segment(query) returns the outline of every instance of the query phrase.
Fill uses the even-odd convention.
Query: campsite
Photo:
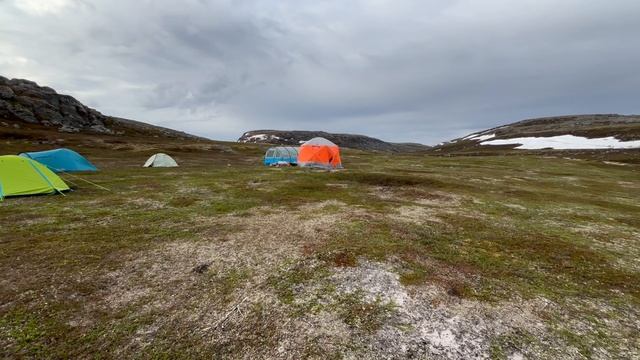
[[[341,356],[392,358],[398,355],[458,357],[479,353],[497,357],[513,355],[567,359],[584,356],[628,358],[638,353],[637,326],[640,294],[637,195],[640,185],[637,166],[610,165],[598,160],[529,155],[523,156],[443,157],[340,149],[344,170],[330,172],[299,167],[275,168],[262,164],[268,145],[214,142],[141,142],[137,145],[76,143],[66,144],[89,159],[100,171],[77,174],[109,191],[81,182],[67,194],[8,198],[0,204],[0,225],[3,316],[0,325],[2,351],[34,357],[87,357],[91,354],[110,357],[235,357],[240,352],[248,358]],[[172,155],[180,167],[142,168],[149,155],[162,152]],[[31,143],[16,141],[2,147],[3,153],[18,153]]]
[[[466,0],[360,0],[286,1],[264,0],[0,0],[0,359],[397,360],[640,360],[640,1]]]

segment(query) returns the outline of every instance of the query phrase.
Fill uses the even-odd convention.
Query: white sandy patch
[[[527,208],[521,205],[517,204],[507,203],[503,203],[504,206],[509,208],[522,211],[526,211],[527,209]]]
[[[180,194],[196,194],[200,195],[204,193],[210,193],[210,189],[209,188],[199,187],[193,186],[183,185],[176,191]]]
[[[395,315],[366,344],[368,355],[377,358],[393,358],[490,359],[493,340],[501,336],[525,330],[529,333],[542,337],[547,328],[535,312],[552,304],[548,300],[540,299],[529,301],[512,301],[507,303],[491,304],[457,298],[447,294],[445,290],[437,286],[426,286],[407,288],[400,283],[399,276],[391,265],[381,263],[365,261],[355,268],[339,268],[331,279],[340,293],[353,293],[364,290],[364,300],[370,302],[378,300],[395,304]],[[521,349],[529,355],[536,354],[536,349]],[[515,352],[506,355],[518,358],[523,353]],[[567,358],[572,358],[571,349],[566,349]],[[412,324],[404,328],[402,324]],[[559,344],[548,344],[555,347]]]
[[[327,183],[325,184],[327,187],[340,188],[348,188],[349,185],[345,183]]]
[[[144,198],[139,198],[135,199],[131,199],[129,202],[137,206],[142,207],[148,208],[153,210],[157,210],[162,209],[166,207],[166,204],[162,202],[156,200]]]
[[[196,216],[198,223],[211,223],[211,230],[200,235],[200,241],[171,242],[160,245],[156,249],[145,252],[143,257],[138,253],[122,269],[106,274],[113,286],[104,297],[112,307],[119,307],[138,300],[143,296],[151,294],[165,293],[168,287],[176,287],[190,284],[193,277],[191,270],[200,264],[210,264],[211,268],[219,270],[245,268],[254,271],[254,282],[272,273],[272,269],[284,260],[298,258],[305,243],[315,243],[328,239],[335,224],[346,216],[341,212],[327,214],[318,211],[328,206],[345,207],[344,203],[335,200],[331,200],[301,206],[298,210],[298,216],[292,217],[288,211],[265,213],[260,211],[273,209],[253,209],[250,217],[227,216],[223,217],[212,217]],[[216,225],[238,226],[238,230],[230,232],[216,231]],[[304,216],[310,214],[314,216]]]
[[[422,225],[426,222],[441,222],[443,221],[436,216],[437,211],[426,207],[420,206],[402,206],[396,209],[396,213],[388,215],[393,219],[408,222],[418,225]]]
[[[45,217],[34,217],[32,218],[27,218],[18,220],[14,223],[21,225],[19,226],[22,226],[43,225],[52,224],[56,222],[55,218]]]
[[[588,138],[570,135],[559,135],[561,136],[543,137],[527,137],[508,139],[499,139],[481,142],[481,145],[518,145],[516,149],[523,149],[532,150],[549,148],[556,149],[623,149],[640,148],[640,140],[630,141],[622,141],[614,137],[596,138]]]
[[[603,163],[608,165],[623,166],[629,166],[629,164],[625,163],[609,161],[603,161]]]
[[[639,188],[640,190],[640,183],[636,183],[627,181],[618,181],[618,184],[623,187],[628,188]]]

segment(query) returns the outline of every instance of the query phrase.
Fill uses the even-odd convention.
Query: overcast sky
[[[393,141],[408,141],[432,144],[494,126],[530,117],[583,113],[640,113],[640,1],[636,0],[308,0],[0,0],[0,76],[26,78],[73,96],[104,113],[170,127],[216,139],[233,140],[251,129],[296,129],[359,133]]]

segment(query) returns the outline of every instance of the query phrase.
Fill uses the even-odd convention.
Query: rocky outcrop
[[[112,134],[113,130],[104,125],[107,118],[99,112],[84,105],[71,96],[59,94],[51,88],[39,85],[32,81],[21,79],[10,79],[0,76],[0,119],[9,121],[43,125],[49,127],[55,127],[62,132],[72,132],[89,131],[99,133]]]
[[[161,137],[198,140],[204,139],[179,131],[131,120],[107,116],[93,109],[86,106],[71,96],[59,94],[52,88],[39,85],[32,81],[21,79],[10,79],[0,76],[0,126],[18,128],[25,124],[38,125],[69,133],[88,133],[110,135],[128,135],[148,137]]]
[[[424,150],[429,147],[418,144],[400,144],[390,143],[374,138],[362,135],[348,134],[337,134],[318,131],[292,131],[270,130],[255,130],[244,133],[238,140],[238,142],[249,143],[259,143],[297,146],[315,137],[322,137],[327,139],[342,147],[364,150],[385,151],[393,152],[414,151]]]

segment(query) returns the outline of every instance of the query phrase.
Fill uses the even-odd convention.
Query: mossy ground
[[[417,324],[392,324],[397,303],[367,296],[359,290],[343,292],[333,274],[359,268],[361,261],[391,264],[409,293],[436,286],[453,299],[492,306],[516,299],[522,302],[544,299],[555,305],[535,312],[545,323],[544,337],[576,349],[566,357],[638,356],[640,349],[637,326],[640,316],[640,170],[636,165],[617,166],[595,161],[532,156],[438,157],[344,151],[345,170],[331,173],[294,168],[273,169],[260,166],[261,148],[248,145],[171,145],[180,169],[142,169],[145,158],[163,147],[157,144],[144,147],[98,148],[87,145],[79,149],[101,168],[101,172],[79,176],[111,189],[103,191],[73,177],[62,176],[77,186],[65,196],[7,198],[0,206],[0,349],[5,357],[25,356],[43,358],[94,357],[271,357],[371,355],[369,347],[335,340],[323,344],[295,333],[309,314],[324,314],[343,331],[364,344],[386,326],[409,328]],[[486,339],[488,355],[500,358],[542,341],[525,328]],[[26,150],[24,143],[7,144],[4,153]],[[540,356],[562,356],[564,351],[550,349]],[[215,326],[231,310],[230,320]],[[288,343],[287,334],[299,340]]]

